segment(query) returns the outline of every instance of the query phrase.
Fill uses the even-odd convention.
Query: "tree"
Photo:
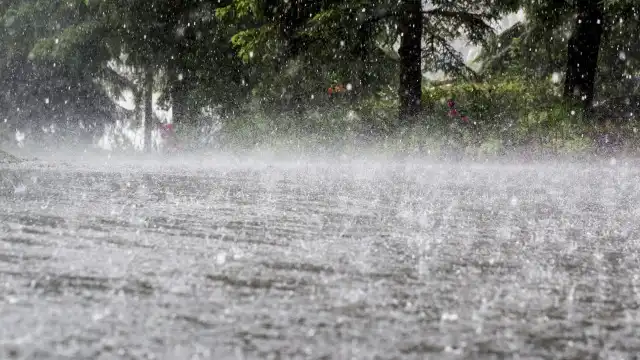
[[[85,78],[98,86],[106,86],[118,95],[125,90],[130,90],[134,95],[135,110],[140,124],[145,124],[145,139],[149,139],[153,126],[153,113],[148,105],[152,103],[152,94],[160,91],[159,105],[174,107],[174,122],[184,124],[194,117],[202,107],[220,104],[222,109],[230,109],[242,105],[241,99],[249,92],[242,83],[244,75],[239,59],[235,57],[228,40],[234,27],[227,30],[214,15],[217,7],[227,5],[224,1],[183,0],[171,2],[162,1],[122,0],[78,0],[70,3],[59,1],[61,7],[77,13],[67,21],[61,22],[59,17],[37,21],[49,21],[54,25],[48,33],[35,36],[32,45],[35,61],[41,63],[48,61],[60,64],[76,64],[87,69]],[[38,13],[47,16],[53,3],[41,0],[24,0],[26,1],[49,3]],[[24,21],[31,26],[39,25],[33,21]]]
[[[588,0],[580,2],[557,1],[521,2],[526,15],[526,21],[515,25],[501,34],[493,36],[479,58],[483,65],[483,74],[490,75],[509,73],[532,77],[543,80],[560,73],[565,73],[563,91],[565,99],[573,103],[581,103],[583,108],[589,109],[596,97],[606,100],[616,98],[628,99],[638,86],[634,76],[640,68],[640,8],[631,0]],[[620,102],[606,101],[613,105]]]
[[[598,68],[598,56],[602,38],[604,18],[601,0],[582,0],[575,3],[576,18],[573,32],[568,42],[567,51],[567,60],[564,90],[564,95],[567,99],[581,102],[584,109],[587,110],[591,107],[594,97],[594,90],[595,79]]]
[[[604,31],[602,37],[602,44],[600,48],[598,76],[596,80],[596,86],[601,99],[609,99],[616,98],[621,99],[623,103],[630,103],[634,101],[628,98],[640,90],[640,84],[637,79],[640,74],[640,7],[633,0],[610,0],[604,2]],[[640,104],[635,104],[635,108],[640,108]]]
[[[563,1],[545,1],[539,2],[521,1],[512,6],[506,7],[505,12],[514,12],[519,9],[524,10],[526,18],[524,22],[517,22],[507,29],[499,33],[491,34],[484,45],[475,61],[481,64],[481,72],[484,76],[505,75],[515,75],[538,79],[547,79],[554,73],[566,70],[567,33],[571,33],[572,27],[570,20],[572,12],[569,6]]]
[[[404,0],[401,5],[400,32],[400,46],[399,50],[400,60],[399,103],[399,120],[401,124],[405,124],[409,123],[411,119],[419,114],[421,110],[422,78],[422,45],[423,23],[422,5],[421,0]]]
[[[433,2],[424,10],[420,1],[410,0],[400,2],[388,0],[366,1],[361,0],[290,2],[282,1],[234,0],[230,6],[220,9],[218,14],[245,23],[246,27],[233,36],[232,41],[239,54],[249,64],[270,74],[269,79],[261,78],[254,85],[270,104],[293,93],[289,98],[310,99],[309,89],[318,92],[335,83],[350,83],[356,94],[363,95],[375,94],[375,89],[391,86],[395,87],[400,100],[399,115],[404,124],[407,116],[418,114],[420,106],[422,72],[426,70],[457,74],[469,75],[473,72],[464,65],[464,60],[448,41],[464,35],[472,42],[479,43],[491,29],[487,23],[498,16],[493,1],[468,0],[455,2],[442,0]],[[277,17],[269,6],[285,9]],[[400,43],[399,54],[393,50],[399,39]]]
[[[322,92],[333,82],[353,82],[344,60],[351,59],[350,52],[354,44],[349,40],[355,32],[345,31],[345,17],[357,21],[354,16],[355,11],[349,12],[345,7],[345,2],[336,0],[318,1],[283,1],[235,0],[228,6],[218,9],[218,17],[227,21],[231,24],[241,24],[230,40],[238,55],[243,60],[251,75],[247,81],[258,103],[273,110],[285,112],[292,110],[301,110],[306,106],[321,99]]]
[[[2,117],[17,126],[27,127],[39,132],[53,123],[59,126],[71,126],[76,130],[83,129],[88,131],[99,128],[96,123],[113,120],[114,107],[104,89],[93,81],[94,77],[99,71],[103,42],[97,41],[99,33],[95,24],[87,22],[87,7],[82,2],[73,7],[64,1],[17,0],[3,2],[0,6],[0,23],[5,24],[0,29],[0,82],[3,86]],[[89,41],[78,43],[77,38],[85,38]],[[86,36],[91,32],[95,37]],[[59,31],[60,27],[69,31]]]
[[[144,125],[145,133],[144,142],[146,151],[151,151],[151,131],[154,126],[153,115],[153,105],[152,98],[154,79],[154,72],[152,66],[147,66],[144,76]]]

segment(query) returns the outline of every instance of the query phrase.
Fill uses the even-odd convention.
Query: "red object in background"
[[[455,102],[451,99],[447,100],[447,102],[450,109],[449,112],[449,116],[453,117],[456,116],[460,116],[461,120],[466,123],[469,123],[469,119],[468,116],[459,113],[457,109],[455,107]]]
[[[455,102],[451,99],[450,98],[447,102],[448,106],[450,110],[449,111],[449,116],[453,116],[451,117],[458,115],[458,113],[456,109],[455,108]]]
[[[166,141],[167,148],[173,150],[180,150],[181,148],[177,141],[175,130],[173,124],[158,124],[159,133],[161,138]]]
[[[328,92],[327,90],[329,96],[336,95],[334,94],[345,92],[346,90],[345,86],[341,84],[337,84],[339,85],[332,86],[328,88]]]
[[[160,136],[164,139],[171,137],[175,137],[175,132],[172,124],[160,124],[158,125],[160,133]]]

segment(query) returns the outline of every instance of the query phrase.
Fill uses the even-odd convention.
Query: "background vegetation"
[[[160,119],[152,110],[152,102],[170,111],[184,143],[195,146],[196,133],[211,132],[210,145],[243,147],[280,142],[312,142],[358,146],[382,139],[410,149],[467,149],[492,154],[519,148],[533,148],[556,152],[587,150],[595,147],[636,149],[637,119],[640,108],[640,5],[631,0],[540,1],[536,0],[405,0],[399,1],[377,0],[8,0],[0,2],[0,135],[13,140],[17,131],[35,139],[53,132],[57,138],[101,137],[106,126],[117,127],[130,120],[145,127],[145,144],[151,144],[151,131]],[[482,47],[479,56],[470,63],[451,43],[457,38]],[[496,30],[499,19],[519,11],[525,19],[506,29]],[[458,111],[469,117],[468,123],[450,114],[446,99],[455,99]],[[130,108],[122,107],[117,100],[130,96]],[[437,81],[425,76],[428,72],[443,75]]]

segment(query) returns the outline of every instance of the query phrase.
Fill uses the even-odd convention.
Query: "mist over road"
[[[273,158],[220,156],[208,158],[138,160],[109,158],[0,164],[0,359],[410,359],[507,358],[544,359],[631,358],[640,352],[640,329],[638,321],[640,169],[622,162],[612,165],[554,162],[523,165],[458,163],[450,164],[404,159],[361,158],[285,160]]]

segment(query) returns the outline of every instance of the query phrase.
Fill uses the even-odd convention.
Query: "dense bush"
[[[482,82],[456,82],[444,84],[428,84],[423,91],[424,112],[411,129],[397,128],[397,100],[394,93],[382,93],[357,101],[339,101],[323,104],[304,111],[293,111],[277,115],[256,110],[225,120],[217,139],[218,143],[232,147],[274,145],[309,146],[323,144],[327,147],[354,148],[366,145],[394,151],[425,152],[433,153],[452,152],[474,155],[496,155],[524,149],[530,152],[567,153],[591,151],[598,145],[614,145],[620,147],[623,138],[626,150],[635,150],[637,134],[634,122],[605,126],[562,99],[559,86],[549,81],[539,81],[513,76],[490,79]],[[457,110],[469,117],[470,123],[464,124],[459,117],[450,117],[447,99],[455,99]]]

